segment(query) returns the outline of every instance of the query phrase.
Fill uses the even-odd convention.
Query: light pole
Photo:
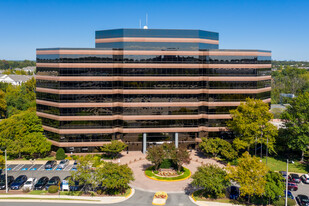
[[[6,173],[5,178],[6,178],[5,183],[6,181],[5,185],[6,183],[6,193],[8,193],[8,177],[7,172],[8,174],[7,165],[7,151],[5,148],[5,169]]]

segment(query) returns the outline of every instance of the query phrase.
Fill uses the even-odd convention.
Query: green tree
[[[125,193],[126,189],[130,188],[129,187],[129,183],[134,180],[133,173],[133,171],[126,165],[121,165],[109,162],[105,163],[103,167],[97,169],[96,174],[97,178],[96,179],[102,182],[102,186],[103,184],[108,194],[112,194]]]
[[[292,100],[290,106],[285,111],[282,115],[282,119],[285,119],[284,124],[285,128],[283,134],[285,134],[287,140],[287,144],[290,149],[301,151],[301,160],[303,161],[304,157],[304,153],[308,150],[309,142],[309,92],[305,92],[304,94],[301,94],[296,98]]]
[[[179,172],[182,168],[183,164],[189,164],[190,162],[190,155],[186,148],[181,147],[176,149],[175,150],[172,154],[171,154],[173,163],[177,165],[177,169]]]
[[[235,110],[231,110],[230,112],[232,116],[232,120],[227,122],[228,128],[232,130],[237,138],[242,141],[242,145],[245,143],[249,151],[250,146],[256,143],[266,144],[268,138],[268,147],[270,151],[274,151],[275,136],[276,137],[278,133],[277,128],[269,122],[273,118],[273,114],[269,110],[269,106],[261,100],[247,98],[245,103],[241,103]]]
[[[99,185],[100,181],[97,177],[96,174],[96,169],[100,167],[100,166],[104,164],[104,162],[102,162],[94,167],[95,161],[95,160],[92,155],[87,155],[85,156],[81,156],[77,159],[77,163],[78,162],[76,171],[71,171],[71,177],[72,177],[69,183],[70,185],[74,185],[76,180],[78,183],[79,181],[79,185],[86,185],[88,186],[84,188],[84,192],[87,193],[89,189],[92,189]],[[90,188],[87,187],[90,186]]]
[[[251,157],[249,153],[247,152],[246,151],[238,161],[238,165],[235,167],[230,165],[229,163],[227,167],[226,166],[227,173],[227,177],[231,180],[235,181],[236,182],[240,185],[240,191],[242,196],[248,195],[249,197],[248,202],[250,202],[250,196],[255,195],[259,196],[263,195],[266,182],[266,181],[265,177],[268,171],[268,170],[267,166],[263,163],[259,161],[259,158],[255,157]]]
[[[278,199],[279,196],[284,196],[285,183],[284,179],[285,180],[282,176],[282,175],[277,172],[269,171],[266,176],[266,180],[264,198],[265,196],[268,200],[269,198],[269,203],[271,203],[277,199]]]
[[[0,149],[0,169],[3,169],[5,166],[5,159],[3,155],[3,153]]]
[[[9,118],[5,119],[0,122],[0,146],[6,147],[9,155],[17,155],[21,158],[21,154],[31,155],[35,153],[40,155],[45,154],[49,151],[51,147],[51,143],[47,141],[46,137],[42,134],[43,130],[42,126],[41,121],[36,114],[34,110],[31,109],[12,116]]]
[[[63,148],[59,148],[56,153],[56,159],[58,160],[62,160],[66,158],[65,152]]]
[[[226,188],[230,186],[230,182],[226,177],[226,171],[218,166],[213,164],[206,164],[208,165],[201,166],[197,168],[197,170],[192,177],[193,181],[192,180],[192,185],[203,188],[204,192],[204,196],[212,198],[216,198],[224,196]]]
[[[103,145],[101,148],[101,151],[104,152],[109,155],[113,157],[114,157],[119,153],[124,150],[127,146],[126,144],[121,141],[116,140],[112,140],[111,143]]]
[[[0,92],[0,118],[4,118],[6,116],[6,112],[7,106],[5,98],[5,94],[1,89]]]
[[[202,151],[207,154],[211,154],[212,156],[216,157],[219,155],[223,158],[229,160],[230,160],[234,159],[237,155],[236,151],[235,151],[230,143],[220,138],[202,138],[202,143],[199,145]]]
[[[158,170],[160,165],[163,161],[165,157],[165,152],[162,146],[157,146],[153,147],[147,149],[147,154],[146,159],[153,163],[155,167],[155,170]]]

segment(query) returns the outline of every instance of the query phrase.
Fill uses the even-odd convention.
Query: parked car
[[[302,179],[303,183],[309,184],[309,175],[307,174],[305,174],[301,176],[301,181]]]
[[[232,199],[236,199],[234,200],[238,199],[239,195],[239,188],[238,188],[235,186],[231,186],[230,191],[230,192],[229,198]]]
[[[72,185],[68,188],[70,188],[70,191],[81,191],[83,189],[84,185],[80,185],[79,182],[80,181],[74,181],[74,185]]]
[[[72,170],[76,171],[77,169],[77,164],[78,164],[76,160],[75,161],[73,165]]]
[[[49,180],[49,178],[45,176],[43,177],[41,177],[34,186],[34,190],[43,190],[48,182]]]
[[[69,160],[65,159],[66,160],[61,160],[57,168],[58,169],[63,169],[69,164]]]
[[[29,178],[25,183],[23,187],[23,189],[27,189],[32,190],[33,189],[35,184],[36,184],[37,180],[36,178]]]
[[[49,183],[47,183],[45,188],[46,188],[47,191],[49,187],[53,185],[59,186],[60,189],[60,184],[61,182],[59,176],[54,176],[47,182]]]
[[[70,190],[69,186],[69,182],[71,178],[71,176],[68,176],[62,180],[61,185],[61,190],[64,191],[69,191]]]
[[[18,190],[22,187],[23,187],[24,184],[27,180],[27,176],[25,175],[21,175],[19,176],[15,179],[11,185],[11,190]]]
[[[45,165],[45,169],[51,169],[57,165],[57,161],[53,161],[55,160],[51,161],[48,161]]]
[[[6,182],[5,175],[4,177],[0,179],[0,190],[2,190],[6,189]],[[10,187],[14,180],[14,177],[13,176],[9,176],[7,177],[8,181],[8,187]]]
[[[285,178],[287,178],[287,172],[285,171],[279,171],[280,174]]]
[[[304,195],[299,195],[296,197],[297,203],[301,206],[309,206],[309,200],[308,196]]]
[[[288,191],[288,198],[293,199],[295,198],[293,194],[292,195],[291,191]],[[286,192],[285,190],[284,193],[284,197],[286,193]]]
[[[301,181],[301,180],[298,174],[290,174],[289,177],[289,181],[296,183],[300,183]]]
[[[288,190],[293,191],[297,191],[298,189],[298,185],[297,184],[292,182],[288,182]]]

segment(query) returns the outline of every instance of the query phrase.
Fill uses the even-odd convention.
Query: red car
[[[296,183],[292,182],[288,182],[288,190],[293,191],[297,191],[298,189],[298,185]]]

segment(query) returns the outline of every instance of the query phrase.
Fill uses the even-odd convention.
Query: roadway
[[[155,193],[150,192],[146,192],[138,190],[135,190],[135,195],[128,200],[127,200],[121,203],[116,203],[111,205],[120,206],[146,206],[152,205],[152,201],[154,194]],[[58,206],[62,205],[69,206],[84,206],[95,205],[97,204],[93,204],[81,203],[82,204],[74,203],[52,203],[32,202],[0,202],[0,206],[40,206],[44,204],[44,206]],[[166,206],[193,206],[196,205],[192,203],[187,195],[183,193],[179,194],[180,193],[177,193],[173,194],[168,194],[168,198],[167,201]]]

